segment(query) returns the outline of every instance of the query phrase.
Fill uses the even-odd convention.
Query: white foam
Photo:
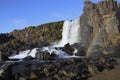
[[[27,50],[25,51],[21,51],[18,55],[10,56],[9,59],[22,59],[26,57],[27,57],[27,56],[30,51],[31,50]]]
[[[35,55],[37,51],[37,48],[33,48],[35,49],[22,51],[17,55],[11,56],[10,55],[9,59],[22,59],[28,56],[31,56],[35,58]]]
[[[28,56],[32,56],[34,59],[38,48],[35,48],[33,49],[32,50],[28,55]]]
[[[57,55],[58,55],[59,58],[64,58],[64,56],[68,56],[68,54],[60,49],[59,48],[55,48],[55,47],[50,46],[48,47],[44,47],[42,51],[47,51],[51,54],[53,52]]]

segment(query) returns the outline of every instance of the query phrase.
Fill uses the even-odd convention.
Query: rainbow
[[[96,34],[92,36],[87,47],[86,51],[86,55],[84,56],[89,57],[90,54],[89,53],[91,50],[94,40],[94,38],[95,40],[98,35],[98,32],[96,32]]]

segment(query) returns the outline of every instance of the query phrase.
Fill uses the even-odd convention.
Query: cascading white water
[[[54,46],[45,47],[41,50],[43,51],[47,51],[46,50],[50,53],[52,53],[54,50],[58,56],[59,54],[59,58],[65,58],[74,57],[78,57],[73,55],[74,56],[71,56],[67,55],[67,53],[59,49],[56,50],[54,47],[61,47],[68,43],[72,44],[75,43],[80,42],[80,18],[77,18],[77,19],[70,21],[65,21],[63,25],[62,39],[61,40],[59,43],[54,45]],[[21,52],[17,55],[9,57],[11,59],[17,59],[15,58],[19,59],[22,59],[28,56],[30,56],[35,57],[36,51],[37,53],[37,48],[34,48],[32,51],[28,50]],[[73,51],[76,53],[77,51],[78,50]]]
[[[65,21],[63,25],[62,39],[58,45],[61,46],[63,46],[68,43],[72,44],[75,43],[80,42],[80,18],[77,18],[77,19],[70,21]]]

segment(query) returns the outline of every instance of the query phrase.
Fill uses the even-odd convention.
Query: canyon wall
[[[119,26],[120,22],[119,15],[116,15],[120,13],[120,11],[118,7],[117,6],[117,2],[112,0],[108,0],[110,1],[102,1],[97,3],[87,2],[83,3],[85,4],[84,8],[84,12],[81,17],[81,27],[83,32],[84,33],[80,35],[85,36],[81,39],[83,39],[83,41],[82,43],[85,44],[87,42],[90,42],[85,40],[88,40],[90,40],[86,38],[90,37],[95,39],[94,43],[99,45],[103,46],[105,41],[110,39],[114,35],[119,33],[119,28],[120,24]],[[85,41],[87,41],[85,43],[84,40]],[[87,29],[89,30],[86,30]],[[84,31],[85,30],[87,31]]]
[[[103,47],[111,47],[120,45],[120,41],[119,43],[120,37],[119,39],[120,33],[119,35],[120,29],[120,3],[116,2],[118,1],[112,0],[108,0],[104,1],[101,1],[97,3],[94,3],[90,1],[85,1],[84,4],[84,9],[83,9],[84,11],[82,15],[81,16],[81,20],[80,20],[82,32],[80,35],[82,36],[81,40],[82,39],[81,43],[86,47],[88,47],[96,45]],[[94,47],[91,51],[93,52],[94,48],[95,49]]]

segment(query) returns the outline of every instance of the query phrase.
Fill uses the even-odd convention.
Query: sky
[[[16,29],[16,30],[23,29],[26,27],[31,26],[35,26],[46,23],[58,21],[65,20],[69,20],[77,18],[82,14],[83,8],[84,0],[0,0],[0,33],[7,33],[12,31]],[[92,0],[95,1],[99,1],[97,0]]]

